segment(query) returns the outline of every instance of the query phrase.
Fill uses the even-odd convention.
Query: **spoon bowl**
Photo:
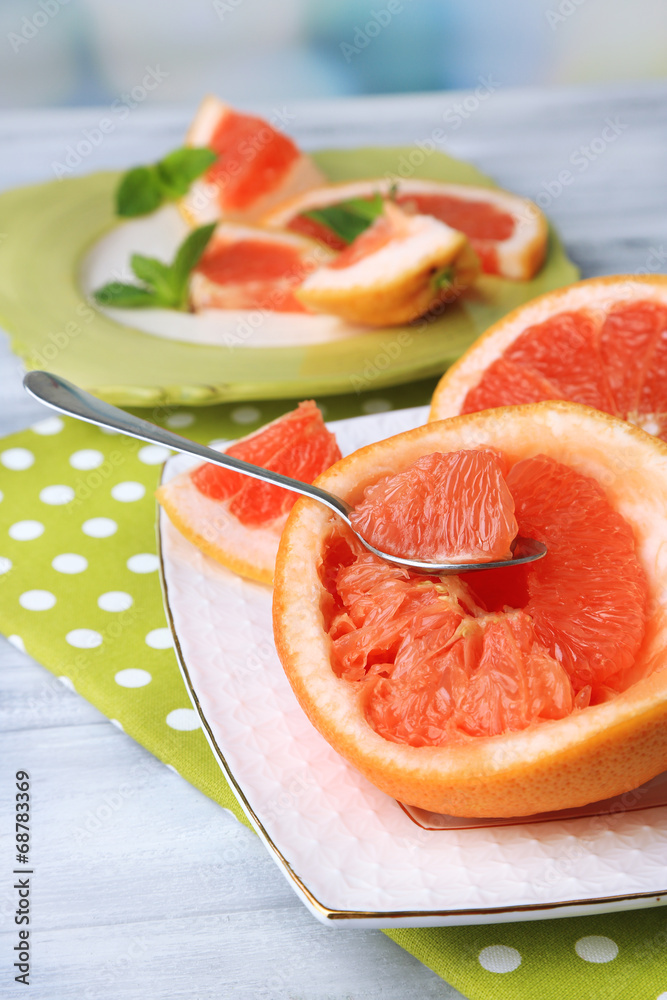
[[[350,519],[353,508],[343,499],[321,488],[248,463],[190,440],[100,400],[57,375],[42,371],[32,371],[25,376],[23,383],[27,392],[41,402],[63,414],[148,442],[159,444],[167,448],[275,485],[310,498],[325,505],[344,521],[366,548],[382,559],[418,574],[433,575],[452,575],[528,563],[543,557],[547,551],[545,544],[533,539],[518,537],[514,540],[511,559],[471,563],[449,562],[432,562],[400,557],[377,549],[353,528]]]

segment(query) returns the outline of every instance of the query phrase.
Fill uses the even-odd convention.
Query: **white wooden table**
[[[325,929],[306,912],[253,834],[158,761],[42,668],[0,638],[0,858],[0,998],[19,995],[8,956],[14,944],[13,838],[8,835],[13,773],[23,767],[33,775],[33,863],[32,1000],[177,1000],[219,1000],[223,998],[289,1000],[442,1000],[459,994],[379,932]],[[538,200],[558,226],[570,253],[586,277],[613,272],[667,272],[667,84],[545,91],[508,90],[494,80],[490,92],[375,98],[281,106],[289,128],[305,148],[423,143],[435,136],[444,150],[472,161],[508,188]],[[0,188],[50,179],[54,163],[105,115],[105,108],[0,115]],[[190,110],[151,109],[148,101],[122,122],[74,170],[74,174],[154,160],[181,142]],[[21,429],[44,414],[20,389],[21,366],[0,337],[0,434]]]

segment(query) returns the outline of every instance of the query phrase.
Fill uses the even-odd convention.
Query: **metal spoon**
[[[448,575],[499,568],[533,561],[543,557],[547,550],[544,544],[532,539],[517,537],[513,543],[511,560],[464,563],[435,563],[403,558],[378,550],[353,529],[349,518],[353,508],[344,500],[320,488],[245,462],[189,440],[102,401],[58,376],[44,371],[32,371],[25,376],[23,384],[28,393],[55,410],[93,424],[120,432],[147,442],[157,443],[173,450],[281,487],[308,497],[325,505],[341,518],[371,552],[390,563],[404,567],[416,573],[432,575]]]

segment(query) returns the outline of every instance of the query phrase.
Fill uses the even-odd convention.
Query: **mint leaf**
[[[155,166],[166,197],[179,198],[186,194],[192,182],[204,173],[217,160],[217,154],[207,148],[189,148],[185,147],[176,150],[166,156]]]
[[[187,280],[190,273],[199,261],[216,227],[215,222],[194,230],[179,247],[171,268],[173,279],[173,286],[176,293],[183,300],[187,293]]]
[[[122,177],[116,192],[116,214],[122,217],[132,217],[141,216],[152,212],[166,202],[176,200],[186,194],[193,181],[207,170],[217,160],[217,153],[205,147],[195,148],[183,147],[172,152],[153,165],[135,167],[125,173]]]
[[[155,293],[147,289],[138,286],[116,282],[112,282],[93,292],[95,300],[100,304],[108,307],[129,308],[153,307],[157,305]]]
[[[138,279],[143,282],[143,286],[112,282],[95,291],[94,298],[101,305],[122,308],[136,308],[147,307],[186,310],[188,303],[188,277],[200,259],[217,225],[213,223],[192,231],[180,245],[171,264],[167,264],[157,259],[134,253],[131,258],[131,267]]]
[[[123,176],[116,192],[116,214],[122,217],[131,217],[143,215],[152,212],[162,204],[163,198],[161,185],[155,168],[143,166],[131,169]]]
[[[138,279],[150,287],[165,304],[177,304],[177,294],[175,294],[171,267],[158,259],[147,257],[137,254],[133,254],[130,262],[132,270]]]
[[[381,195],[377,193],[370,199],[355,198],[333,205],[305,212],[303,215],[326,226],[345,242],[349,244],[375,221],[384,212],[384,204]]]

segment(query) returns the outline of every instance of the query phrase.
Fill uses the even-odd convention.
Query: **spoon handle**
[[[343,500],[317,487],[243,461],[190,440],[100,400],[57,375],[42,371],[31,371],[24,377],[23,384],[28,393],[41,402],[62,413],[104,428],[115,430],[140,440],[159,444],[176,451],[303,495],[324,504],[349,523],[349,507]]]

